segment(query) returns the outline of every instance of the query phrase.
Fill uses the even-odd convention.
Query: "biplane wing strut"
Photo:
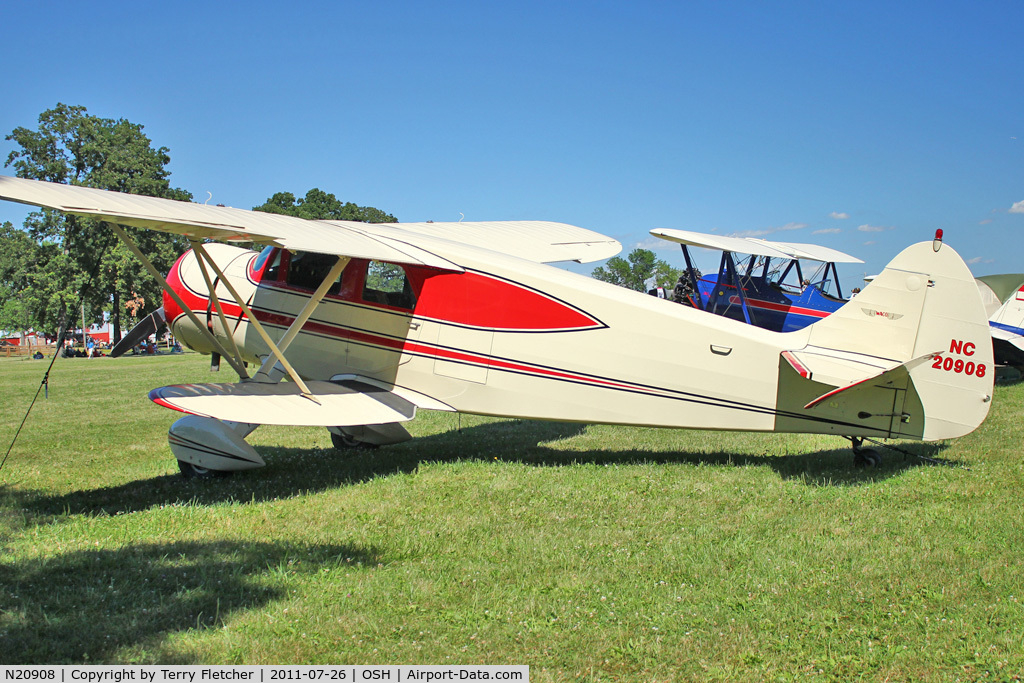
[[[176,302],[181,309],[227,361],[243,380],[271,382],[271,370],[278,362],[300,390],[302,396],[319,405],[320,402],[284,355],[285,351],[311,316],[333,282],[338,278],[350,259],[342,256],[336,262],[279,342],[275,343],[255,316],[250,308],[199,241],[191,239],[191,244],[212,301],[231,347],[230,352],[184,302],[124,230],[115,223],[108,223],[118,237]],[[207,265],[212,268],[218,279],[227,289],[271,352],[255,376],[250,378],[243,363],[215,288],[207,270]]]
[[[270,350],[271,354],[267,357],[257,375],[267,381],[270,369],[279,362],[289,376],[301,390],[302,396],[318,404],[318,400],[284,355],[284,351],[290,344],[322,300],[330,286],[337,278],[350,260],[346,257],[340,257],[281,339],[281,343],[275,343],[249,307],[219,267],[198,242],[192,242],[195,253],[207,262],[218,276],[220,282],[224,284],[253,327]]]

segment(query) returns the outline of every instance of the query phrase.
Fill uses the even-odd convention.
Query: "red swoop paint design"
[[[573,306],[523,285],[481,273],[466,272],[437,274],[425,279],[415,309],[415,316],[433,319],[470,327],[511,331],[561,331],[590,329],[604,327],[601,322]]]

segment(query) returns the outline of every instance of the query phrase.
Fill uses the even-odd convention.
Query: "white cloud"
[[[979,225],[987,225],[993,222],[993,219],[984,219],[979,222]]]
[[[965,260],[967,264],[971,265],[976,264],[982,261],[984,257],[975,257],[973,258]]]
[[[887,229],[885,227],[869,225],[870,224],[864,224],[859,226],[858,226],[857,230],[863,232],[881,232]]]
[[[841,228],[829,228],[825,229],[820,229],[812,232],[813,235],[834,234],[838,234],[842,232]]]
[[[838,219],[842,220],[850,218],[849,214],[845,212],[836,212],[834,211],[829,214],[829,218]]]
[[[868,240],[870,241],[865,241],[863,244],[863,246],[871,246],[875,244],[876,242],[873,240]]]
[[[1024,213],[1024,200],[1022,200],[1013,204],[1009,210],[1009,213]]]

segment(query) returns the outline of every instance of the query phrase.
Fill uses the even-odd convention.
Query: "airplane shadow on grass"
[[[117,549],[57,551],[39,559],[0,565],[0,664],[96,663],[158,659],[164,664],[192,664],[188,654],[170,655],[160,650],[169,635],[191,629],[218,629],[235,614],[263,608],[285,597],[281,575],[317,571],[328,565],[344,566],[360,572],[377,566],[384,555],[380,549],[342,544],[314,545],[300,543],[219,541],[129,544]],[[849,449],[834,449],[781,456],[746,455],[724,452],[685,452],[632,450],[560,450],[555,443],[581,435],[587,426],[552,422],[502,421],[444,433],[377,450],[339,453],[332,450],[260,447],[270,464],[265,468],[218,480],[186,481],[176,474],[57,496],[0,488],[0,494],[20,520],[14,526],[44,524],[73,514],[116,514],[145,511],[158,506],[277,500],[417,470],[422,463],[473,461],[517,463],[534,467],[669,464],[698,467],[769,467],[783,478],[799,480],[813,486],[853,486],[896,476],[920,463],[919,459],[890,453],[882,466],[873,470],[855,469]],[[934,455],[934,448],[913,444],[919,454]]]
[[[366,571],[378,565],[379,551],[340,545],[312,545],[257,542],[179,542],[128,545],[118,549],[80,550],[13,565],[0,564],[0,644],[0,665],[83,663],[96,664],[114,661],[152,660],[155,656],[164,664],[196,664],[183,654],[179,661],[155,650],[172,632],[220,628],[233,613],[259,608],[284,597],[285,591],[274,578],[278,574],[314,573],[331,564]]]
[[[50,496],[28,491],[0,490],[12,498],[37,524],[64,514],[120,514],[146,510],[159,505],[191,504],[210,505],[229,501],[254,502],[283,499],[398,474],[414,472],[421,464],[430,462],[487,461],[513,462],[538,467],[560,467],[579,464],[620,465],[669,464],[724,467],[767,466],[784,479],[800,480],[810,486],[856,486],[897,476],[906,470],[926,464],[918,455],[943,464],[936,454],[945,447],[918,443],[901,446],[907,453],[883,449],[884,463],[876,469],[855,468],[851,449],[840,448],[780,456],[738,454],[721,451],[684,452],[636,450],[563,450],[547,445],[580,435],[588,425],[556,422],[505,420],[418,438],[408,442],[374,450],[348,450],[259,447],[268,464],[265,468],[235,474],[231,477],[186,481],[176,474],[135,481],[123,485]]]

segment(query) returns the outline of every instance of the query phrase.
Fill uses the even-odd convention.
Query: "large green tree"
[[[8,332],[25,331],[33,327],[32,312],[40,307],[39,288],[35,286],[35,265],[40,259],[40,247],[25,231],[15,228],[11,222],[5,222],[0,228],[0,329]]]
[[[37,129],[18,127],[4,138],[19,145],[8,157],[4,166],[13,166],[19,177],[181,200],[192,199],[188,192],[170,187],[167,165],[170,160],[167,147],[155,148],[140,124],[90,115],[84,107],[61,104],[40,114]],[[156,308],[161,297],[159,284],[151,280],[111,231],[96,220],[76,217],[46,210],[28,215],[23,230],[37,246],[35,270],[32,277],[33,296],[25,298],[31,308],[26,317],[36,329],[53,330],[69,323],[70,311],[82,298],[92,321],[99,321],[104,311],[110,311],[115,334],[119,338],[122,302],[142,298],[146,309]],[[177,256],[188,247],[187,242],[179,236],[131,228],[126,229],[143,251],[161,271],[167,272]],[[21,239],[5,233],[5,239]]]
[[[306,193],[305,197],[297,199],[291,192],[280,192],[273,195],[263,204],[254,208],[254,210],[293,216],[309,220],[345,220],[372,223],[398,222],[394,216],[376,208],[359,206],[351,202],[341,202],[334,194],[325,192],[317,188],[313,188]],[[370,287],[384,291],[394,291],[391,287],[393,283],[404,282],[404,272],[400,266],[374,262],[369,266],[367,283]]]
[[[636,247],[625,259],[617,256],[610,259],[602,266],[594,269],[591,277],[634,290],[643,292],[647,291],[649,283],[671,289],[675,284],[682,272],[661,259],[657,259],[653,251]]]
[[[295,195],[289,192],[277,192],[262,205],[254,207],[253,210],[294,216],[310,220],[344,220],[374,223],[397,222],[395,217],[377,208],[359,206],[351,202],[342,202],[333,194],[325,192],[316,187],[307,192],[304,198],[296,199]]]

